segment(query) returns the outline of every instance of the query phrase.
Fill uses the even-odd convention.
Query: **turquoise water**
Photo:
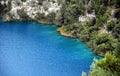
[[[1,21],[0,22],[0,76],[80,76],[82,71],[88,72],[89,69],[94,57],[99,57],[92,53],[91,51],[85,44],[81,42],[77,39],[70,38],[66,37],[60,35],[56,30],[57,27],[54,25],[46,25],[40,24],[33,22],[17,22],[5,23]]]

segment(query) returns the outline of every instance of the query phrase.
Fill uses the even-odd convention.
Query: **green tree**
[[[115,50],[115,54],[118,56],[120,56],[120,42],[118,42]]]
[[[111,31],[114,27],[115,26],[115,22],[116,21],[112,20],[107,24],[107,30]]]
[[[119,59],[116,55],[111,52],[108,52],[106,53],[104,58],[100,60],[95,60],[94,64],[92,66],[91,70],[89,74],[89,76],[119,76],[120,72],[120,63]]]

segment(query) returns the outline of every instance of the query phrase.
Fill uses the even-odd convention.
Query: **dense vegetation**
[[[103,59],[98,61],[96,60],[95,59],[95,64],[92,65],[92,70],[90,72],[89,76],[119,76],[120,74],[120,58],[113,54],[114,53],[109,52],[105,54],[105,58],[103,58]]]
[[[120,42],[120,1],[118,0],[67,0],[65,4],[63,4],[64,9],[61,9],[61,17],[59,21],[62,23],[59,23],[64,31],[73,35],[86,43],[90,48],[94,50],[94,52],[102,56],[106,56],[104,58],[98,61],[95,61],[94,66],[95,67],[92,67],[90,71],[89,76],[119,76],[120,74],[120,47],[119,49]],[[96,18],[92,20],[86,21],[87,22],[82,24],[82,23],[78,21],[79,16],[82,15],[86,15],[86,13],[91,13],[94,9],[96,17]],[[114,12],[110,12],[113,11],[114,9]]]
[[[108,51],[112,51],[114,50],[116,45],[119,40],[119,23],[120,25],[119,16],[120,12],[119,7],[120,7],[119,2],[118,0],[73,0],[68,0],[70,1],[66,1],[66,2],[67,3],[63,4],[63,8],[64,7],[61,12],[61,17],[60,21],[61,21],[60,25],[64,25],[62,27],[65,32],[68,32],[75,36],[81,40],[87,43],[90,48],[94,50],[97,54],[103,55]],[[85,15],[87,11],[87,13],[91,13],[94,9],[95,11],[96,19],[90,20],[83,24],[81,24],[78,20],[79,16],[81,15]],[[112,12],[109,12],[113,10],[115,10],[115,13],[113,14],[110,13]]]

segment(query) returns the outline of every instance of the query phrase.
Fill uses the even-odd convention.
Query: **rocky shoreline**
[[[60,34],[64,36],[69,37],[75,38],[75,36],[70,33],[65,32],[63,28],[61,27],[60,26],[57,30]]]
[[[62,27],[58,27],[57,31],[63,36],[69,37],[72,38],[78,38],[70,33],[66,32],[65,32],[63,28]],[[102,57],[104,57],[104,53],[102,52],[96,52],[93,50],[92,50],[94,53]],[[85,43],[87,46],[88,47],[91,49],[88,44],[88,43],[85,42]],[[79,38],[79,40],[80,40],[80,39]]]
[[[54,23],[46,19],[40,19],[42,20],[37,20],[38,23],[45,24],[52,24]]]

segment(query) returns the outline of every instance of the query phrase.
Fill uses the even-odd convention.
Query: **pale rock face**
[[[83,24],[89,21],[94,19],[95,18],[96,18],[95,12],[94,12],[90,14],[88,13],[87,12],[85,16],[79,16],[79,22],[81,22]]]
[[[58,3],[51,3],[50,7],[51,6],[52,7],[48,8],[48,12],[51,12],[49,13],[54,12],[55,12],[55,13],[60,10],[60,7],[58,7]]]
[[[8,1],[1,0],[0,3],[2,5],[7,5],[8,3]]]
[[[20,19],[20,17],[17,12],[17,11],[19,8],[18,9],[14,8],[10,11],[10,13],[13,17],[15,19]]]
[[[111,17],[114,18],[115,14],[116,10],[115,12],[115,9],[112,9],[111,12]]]
[[[96,18],[96,15],[94,14],[86,14],[87,17],[91,19]]]
[[[34,19],[38,12],[39,13],[44,13],[46,16],[51,13],[56,13],[56,15],[58,11],[59,12],[61,7],[62,6],[58,4],[57,1],[58,0],[54,0],[55,2],[54,3],[52,2],[53,0],[48,1],[48,0],[43,1],[41,6],[40,4],[39,6],[39,2],[36,0],[28,0],[25,2],[20,1],[22,0],[12,0],[11,2],[11,6],[12,8],[10,12],[10,15],[12,15],[14,19],[20,19],[20,15],[19,17],[17,10],[21,10],[24,9],[23,13],[24,11],[30,18]]]
[[[22,2],[21,0],[12,0],[11,3],[12,8],[14,8],[19,6],[23,3]]]
[[[3,1],[0,2],[2,6],[3,5],[6,3]]]
[[[84,23],[90,20],[85,16],[81,16],[80,15],[79,20],[81,23]]]

